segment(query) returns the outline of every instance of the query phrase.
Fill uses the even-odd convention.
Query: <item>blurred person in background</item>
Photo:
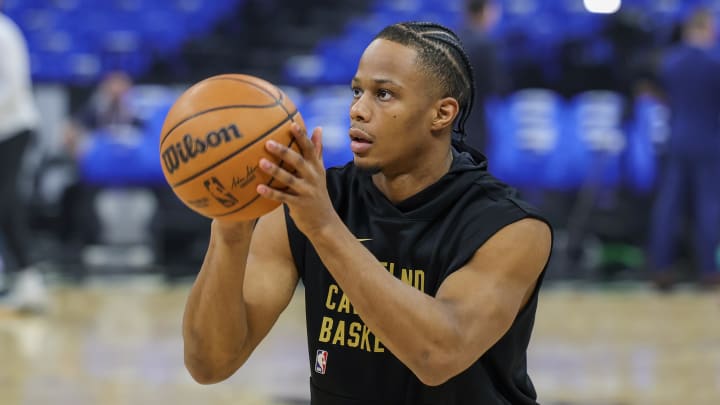
[[[30,245],[29,230],[24,211],[24,206],[18,184],[25,153],[40,119],[33,98],[27,45],[18,26],[4,14],[0,13],[0,72],[0,232],[6,248],[3,252],[12,257],[12,265],[8,263],[7,270],[18,270],[9,295],[2,300],[2,304],[18,310],[40,312],[46,308],[47,300],[47,293],[42,276],[38,269],[32,265],[28,249]],[[9,288],[8,279],[0,272],[0,290],[7,292]]]
[[[476,101],[466,125],[468,136],[465,142],[486,154],[489,136],[490,136],[485,108],[488,100],[509,90],[510,84],[510,79],[501,61],[497,47],[495,43],[488,33],[497,23],[501,15],[501,5],[495,0],[465,0],[465,24],[459,34],[474,70],[474,74],[476,93]]]
[[[107,74],[98,85],[96,90],[78,113],[73,116],[66,128],[63,141],[67,151],[76,156],[82,153],[84,141],[89,135],[99,130],[107,130],[111,132],[122,132],[114,130],[122,130],[128,127],[140,128],[144,125],[135,114],[128,102],[127,96],[133,85],[133,81],[129,75],[121,71],[114,71]]]
[[[676,244],[684,217],[689,215],[694,222],[692,237],[696,263],[700,271],[699,282],[704,286],[720,286],[720,275],[715,255],[720,239],[720,136],[720,61],[713,57],[711,52],[716,42],[716,22],[712,13],[701,8],[690,15],[683,27],[681,43],[669,49],[661,63],[659,70],[660,84],[671,113],[671,133],[662,157],[663,166],[653,212],[650,240],[650,264],[656,286],[661,289],[669,289],[675,281],[675,275],[669,270],[676,260]]]
[[[121,71],[111,71],[102,79],[90,97],[70,119],[66,125],[63,140],[64,149],[77,166],[88,150],[93,138],[97,136],[110,136],[120,141],[125,137],[135,137],[145,124],[135,113],[128,101],[128,95],[133,86],[132,78],[126,73]],[[82,246],[97,241],[98,237],[99,227],[93,204],[96,193],[95,188],[84,183],[78,173],[77,180],[66,189],[63,195],[61,204],[63,213],[60,225],[60,237],[68,243]]]

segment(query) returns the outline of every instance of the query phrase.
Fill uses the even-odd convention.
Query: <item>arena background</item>
[[[221,73],[250,73],[280,85],[298,106],[308,125],[325,127],[325,165],[340,165],[351,159],[347,137],[350,82],[362,50],[383,26],[397,21],[429,19],[460,30],[465,22],[463,0],[110,0],[5,0],[3,12],[19,25],[28,42],[36,100],[42,116],[41,127],[26,160],[21,184],[33,231],[32,253],[48,284],[52,300],[46,314],[29,316],[0,311],[0,404],[307,404],[309,397],[302,294],[297,294],[286,313],[246,366],[227,381],[210,387],[195,384],[183,367],[180,322],[186,295],[207,246],[210,221],[189,211],[171,193],[161,175],[157,146],[162,119],[177,95],[197,80]],[[708,6],[720,17],[720,0],[503,0],[501,18],[490,33],[511,84],[486,102],[490,132],[488,152],[491,170],[544,210],[556,227],[555,249],[540,302],[535,333],[529,352],[529,368],[543,404],[720,404],[720,301],[715,290],[697,288],[689,230],[680,239],[678,272],[682,282],[671,292],[656,291],[649,282],[646,249],[650,216],[660,164],[658,154],[668,136],[668,110],[653,94],[654,66],[664,50],[678,40],[678,25],[696,5]],[[135,82],[126,99],[142,127],[99,129],[82,135],[79,155],[68,153],[68,123],[90,103],[104,77],[121,70]]]

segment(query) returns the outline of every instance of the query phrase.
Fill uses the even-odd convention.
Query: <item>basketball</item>
[[[163,173],[169,185],[180,200],[195,212],[210,218],[241,221],[255,219],[277,207],[280,203],[260,196],[256,191],[257,185],[264,184],[277,188],[284,186],[258,168],[260,159],[265,158],[283,167],[283,163],[265,150],[265,143],[271,139],[299,151],[290,128],[294,121],[304,128],[302,117],[293,103],[282,90],[267,81],[253,76],[238,74],[225,74],[208,78],[195,84],[180,95],[168,112],[163,124],[160,140],[160,156]]]

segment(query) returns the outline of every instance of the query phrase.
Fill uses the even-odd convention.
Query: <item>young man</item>
[[[214,383],[228,378],[246,361],[290,300],[300,278],[305,286],[312,404],[536,404],[536,393],[526,371],[526,351],[532,328],[542,276],[551,248],[551,230],[542,218],[487,173],[484,158],[451,139],[456,117],[460,133],[472,103],[472,69],[454,33],[436,24],[404,23],[385,28],[364,52],[352,83],[351,136],[354,163],[324,171],[321,159],[321,129],[315,129],[310,140],[297,125],[294,130],[302,155],[269,141],[266,148],[298,171],[294,175],[263,159],[259,166],[289,187],[286,191],[259,185],[260,195],[284,202],[284,206],[254,222],[230,223],[214,220],[206,259],[189,297],[184,318],[185,364],[199,383]]]

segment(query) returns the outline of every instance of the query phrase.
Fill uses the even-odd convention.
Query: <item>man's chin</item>
[[[354,160],[354,163],[357,169],[362,172],[371,175],[373,175],[381,171],[381,167],[378,165],[365,162],[362,161],[362,159],[357,159],[357,156]]]

